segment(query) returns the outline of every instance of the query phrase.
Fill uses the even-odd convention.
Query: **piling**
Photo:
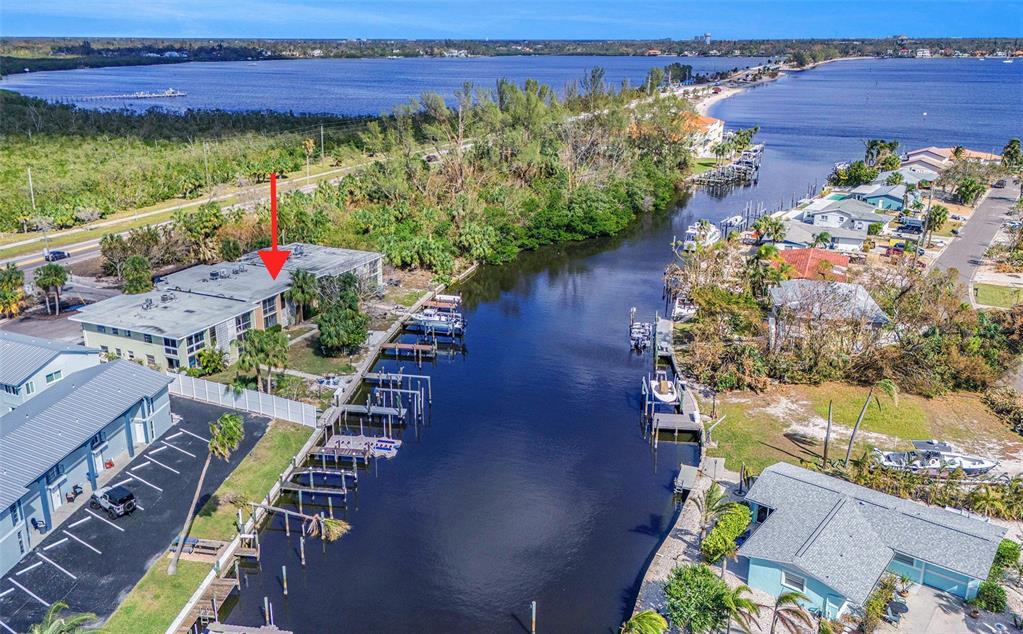
[[[282,579],[283,593],[286,598],[288,595],[288,586],[286,566],[282,564]]]
[[[305,552],[304,543],[305,543],[304,536],[300,536],[300,557],[301,565],[304,567],[306,564]]]

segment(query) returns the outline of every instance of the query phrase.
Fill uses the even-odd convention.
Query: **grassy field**
[[[776,386],[765,394],[737,393],[718,395],[715,419],[725,416],[725,420],[713,430],[713,439],[718,445],[708,450],[709,455],[725,457],[729,469],[738,470],[741,463],[757,472],[779,460],[798,464],[801,460],[820,461],[823,450],[828,401],[833,401],[833,429],[829,458],[844,457],[850,434],[867,392],[865,387],[842,384],[828,384],[820,386]],[[896,403],[883,394],[879,396],[881,408],[873,400],[866,415],[853,452],[855,456],[877,445],[886,449],[909,448],[910,440],[936,438],[946,440],[986,455],[1015,458],[1014,453],[1023,449],[1023,440],[990,413],[977,395],[961,393],[931,399],[910,395],[900,395]],[[703,412],[711,414],[711,402],[703,403]]]
[[[237,508],[230,501],[234,499],[261,500],[292,458],[310,437],[311,429],[302,425],[275,420],[264,435],[246,457],[222,484],[211,499],[202,508],[194,521],[191,533],[194,537],[225,540],[231,540],[237,532],[235,525]]]
[[[695,174],[700,174],[708,171],[719,165],[719,161],[713,158],[707,158],[703,159],[698,159],[694,165],[692,172]]]
[[[952,231],[955,229],[959,229],[964,223],[960,221],[950,220],[945,222],[941,229],[934,231],[932,235],[939,236],[943,236],[947,237],[953,235]]]
[[[211,569],[209,564],[182,560],[174,577],[166,574],[167,559],[160,557],[121,603],[115,612],[101,630],[105,634],[158,634],[165,631]]]
[[[287,367],[299,371],[320,376],[324,376],[328,374],[348,374],[354,371],[346,357],[327,357],[322,355],[315,336],[290,346],[288,354]]]
[[[990,284],[973,284],[976,302],[982,305],[999,307],[1010,308],[1019,303],[1023,303],[1023,289],[1001,286]]]

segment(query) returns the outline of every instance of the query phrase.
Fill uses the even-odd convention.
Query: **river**
[[[671,483],[680,460],[693,461],[692,448],[669,444],[652,453],[638,425],[639,381],[650,362],[629,352],[626,327],[630,306],[649,317],[662,306],[660,276],[669,255],[668,242],[698,216],[718,220],[741,209],[749,200],[773,207],[823,181],[833,162],[861,154],[863,138],[900,138],[906,146],[961,144],[990,152],[1021,132],[1023,101],[1017,98],[1023,64],[1003,65],[996,61],[844,61],[790,76],[719,103],[712,112],[734,127],[758,124],[768,148],[759,183],[716,198],[699,191],[671,208],[639,219],[619,237],[529,252],[505,267],[484,267],[460,289],[467,301],[467,353],[425,369],[434,379],[433,421],[417,435],[409,429],[400,453],[365,477],[348,515],[353,531],[334,545],[307,544],[307,567],[299,567],[297,537],[285,538],[280,518],[263,535],[262,571],[247,574],[231,623],[259,624],[264,595],[271,599],[278,625],[296,632],[528,632],[530,600],[537,600],[539,629],[546,632],[613,632],[631,608],[644,567],[672,521]],[[281,564],[288,565],[290,597],[283,598],[278,579]]]
[[[55,101],[70,101],[86,108],[143,110],[154,106],[177,113],[189,109],[220,109],[230,111],[265,110],[300,113],[325,113],[341,115],[379,115],[430,90],[449,98],[467,82],[489,91],[501,77],[520,83],[532,78],[562,93],[567,83],[579,81],[592,67],[604,67],[606,81],[614,87],[626,80],[634,86],[642,84],[649,69],[676,62],[693,66],[694,73],[711,73],[761,64],[765,58],[725,57],[551,56],[511,56],[507,57],[378,59],[322,59],[208,63],[202,62],[143,66],[95,68],[10,75],[0,81],[0,88]],[[84,97],[165,91],[170,88],[187,93],[185,97],[78,101]]]

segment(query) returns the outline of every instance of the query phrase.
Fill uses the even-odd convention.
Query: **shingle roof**
[[[867,236],[867,232],[841,227],[832,227],[820,225],[814,225],[796,220],[786,220],[782,221],[786,231],[785,241],[795,244],[812,244],[817,234],[826,233],[833,238],[840,239],[844,238],[851,239],[864,240]]]
[[[864,321],[871,324],[880,325],[891,321],[863,286],[857,284],[832,281],[801,279],[784,280],[769,290],[771,301],[774,306],[804,314],[815,319]]]
[[[4,331],[0,331],[0,383],[17,386],[29,378],[43,366],[60,354],[99,354],[100,350]]]
[[[1005,529],[979,520],[878,492],[839,479],[784,463],[778,463],[765,470],[747,494],[747,499],[773,509],[773,513],[740,548],[740,555],[774,561],[799,568],[840,592],[853,602],[863,603],[896,552],[979,579],[986,577]]]
[[[60,460],[76,449],[145,396],[152,397],[172,381],[168,376],[124,360],[117,360],[75,372],[49,388],[42,394],[0,417],[0,508],[6,508],[25,494],[25,488]]]
[[[852,218],[870,223],[878,222],[883,223],[887,222],[890,218],[876,214],[876,209],[868,203],[852,198],[848,198],[840,200],[836,200],[822,208],[816,209],[808,209],[804,214],[808,216],[813,216],[819,214],[833,212],[839,212],[844,213]]]

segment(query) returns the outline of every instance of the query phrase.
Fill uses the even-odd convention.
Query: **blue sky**
[[[308,38],[596,38],[688,38],[708,30],[717,38],[846,37],[875,37],[901,33],[916,37],[941,36],[1023,36],[1023,0],[496,0],[1,0],[0,5],[0,35]]]

